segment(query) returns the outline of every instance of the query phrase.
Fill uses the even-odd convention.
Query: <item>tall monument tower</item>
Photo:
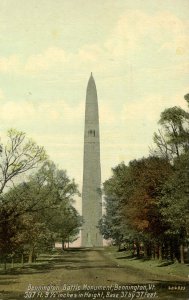
[[[88,82],[86,95],[85,118],[84,145],[83,179],[82,200],[82,215],[84,220],[84,224],[82,230],[82,247],[99,247],[103,245],[103,240],[98,228],[97,229],[98,223],[102,215],[102,198],[100,193],[101,179],[100,152],[99,122],[98,105],[97,92],[95,83],[92,72]]]

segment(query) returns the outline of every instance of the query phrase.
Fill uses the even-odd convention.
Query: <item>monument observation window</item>
[[[88,132],[88,136],[95,137],[95,130],[89,130]]]

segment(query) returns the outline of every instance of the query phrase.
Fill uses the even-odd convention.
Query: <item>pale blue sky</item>
[[[87,82],[92,70],[97,86],[99,101],[101,140],[102,178],[103,182],[111,173],[111,168],[123,160],[127,163],[132,159],[148,155],[148,150],[152,143],[152,136],[157,127],[157,123],[160,113],[164,108],[176,105],[185,106],[183,95],[189,92],[188,88],[189,72],[189,18],[189,0],[183,0],[52,0],[0,0],[0,118],[1,122],[0,129],[2,140],[8,128],[13,127],[24,131],[39,143],[45,147],[52,160],[62,168],[67,169],[69,175],[75,178],[81,188],[82,174],[83,140],[85,95]]]

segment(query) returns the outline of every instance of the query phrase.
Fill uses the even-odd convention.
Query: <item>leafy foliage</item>
[[[4,189],[8,182],[12,182],[14,178],[21,174],[26,172],[35,168],[42,162],[46,160],[47,156],[45,151],[43,147],[38,146],[35,142],[27,138],[25,133],[18,131],[14,129],[8,130],[8,140],[6,145],[1,147],[2,152],[0,158],[1,162],[0,163],[0,193],[2,193]]]
[[[161,114],[159,123],[161,127],[158,132],[154,134],[154,140],[156,147],[151,153],[149,157],[131,161],[127,166],[123,163],[114,168],[112,177],[104,183],[104,189],[106,213],[102,218],[100,225],[101,231],[105,239],[111,239],[118,245],[129,241],[137,251],[139,256],[141,246],[145,255],[157,257],[161,259],[164,257],[178,260],[184,263],[184,244],[187,245],[189,233],[189,113],[179,107],[173,107],[164,110]],[[184,97],[189,104],[189,93]]]
[[[81,223],[81,218],[73,206],[74,196],[79,194],[77,186],[74,181],[69,179],[65,170],[59,170],[53,162],[47,160],[47,156],[43,147],[37,146],[35,142],[26,138],[26,134],[12,129],[8,133],[8,141],[2,152],[0,170],[0,203],[0,254],[5,262],[10,255],[13,257],[16,253],[28,253],[30,263],[36,254],[45,249],[52,248],[56,239],[64,236],[64,239],[71,239],[77,237]],[[13,180],[23,173],[33,170],[35,168],[36,172],[29,175],[26,180],[16,185]],[[12,187],[7,186],[11,181]]]

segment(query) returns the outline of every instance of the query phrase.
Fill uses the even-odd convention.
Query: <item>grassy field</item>
[[[68,299],[67,297],[62,297],[52,294],[39,296],[36,294],[33,296],[26,296],[27,287],[31,284],[34,286],[40,286],[52,284],[56,286],[78,284],[82,289],[83,284],[95,286],[108,286],[117,284],[120,286],[128,286],[145,285],[150,283],[154,285],[158,295],[157,299],[164,300],[189,299],[188,273],[189,269],[189,265],[182,265],[177,263],[171,264],[165,261],[159,262],[157,261],[137,259],[133,258],[127,252],[117,252],[115,247],[100,249],[78,249],[66,251],[62,254],[52,255],[46,255],[40,256],[38,262],[31,264],[26,264],[22,267],[21,264],[15,264],[13,269],[9,264],[7,271],[0,269],[0,300],[20,300],[29,299],[38,300],[41,298],[58,300],[59,299]],[[75,298],[69,295],[69,299],[92,300],[93,296],[80,298],[77,293]],[[128,296],[123,297],[124,300],[137,298],[141,299],[154,298],[149,296],[145,297],[136,297],[136,292],[132,298]],[[113,299],[113,296],[107,297],[105,293],[103,298],[96,298],[97,300]]]
[[[110,257],[121,266],[130,266],[149,273],[160,275],[166,275],[171,278],[177,278],[184,281],[188,281],[189,279],[189,264],[181,264],[176,262],[168,261],[149,260],[139,259],[132,257],[131,253],[123,251],[119,252],[118,252],[116,247],[107,247],[105,250],[106,255]]]

